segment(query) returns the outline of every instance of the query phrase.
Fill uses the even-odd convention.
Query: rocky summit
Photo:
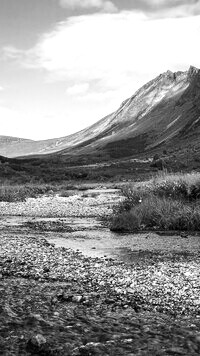
[[[60,138],[40,141],[24,140],[8,140],[0,138],[0,155],[12,157],[31,155],[60,154],[58,155],[93,155],[98,154],[103,157],[116,158],[121,158],[135,155],[135,154],[147,152],[157,147],[178,146],[186,147],[192,144],[197,150],[200,146],[199,140],[200,104],[200,69],[191,66],[188,71],[183,72],[179,71],[175,73],[168,71],[158,76],[143,86],[132,96],[123,102],[118,110],[107,116],[88,128],[69,136]]]

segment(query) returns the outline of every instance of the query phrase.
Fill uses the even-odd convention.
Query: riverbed
[[[3,356],[55,355],[68,356],[95,355],[159,356],[174,355],[197,356],[200,352],[200,261],[199,236],[190,234],[176,234],[160,235],[155,232],[146,232],[139,234],[118,234],[111,232],[105,223],[105,218],[112,214],[112,208],[122,199],[119,190],[101,191],[95,192],[77,192],[69,197],[53,196],[44,196],[19,203],[0,203],[0,343]]]

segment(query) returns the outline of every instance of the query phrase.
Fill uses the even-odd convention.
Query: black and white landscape
[[[38,155],[57,154],[62,156],[69,155],[92,155],[101,154],[104,161],[105,157],[116,158],[126,158],[138,153],[150,152],[154,148],[163,148],[182,145],[184,149],[190,145],[199,150],[198,142],[199,140],[199,114],[200,110],[199,106],[200,94],[200,69],[191,66],[188,70],[184,72],[179,71],[174,73],[168,70],[146,84],[128,99],[124,100],[120,107],[115,111],[93,125],[83,130],[71,135],[42,141],[36,141],[11,137],[1,136],[0,149],[0,154],[9,157],[13,157],[31,155]]]
[[[180,355],[195,356],[200,354],[200,158],[200,85],[199,38],[200,2],[145,0],[141,1],[123,0],[0,0],[0,238],[0,356],[96,356],[156,356]]]

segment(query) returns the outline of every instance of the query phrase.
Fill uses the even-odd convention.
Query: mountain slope
[[[0,144],[0,154],[10,157],[25,155],[45,154],[76,155],[98,154],[107,155],[110,157],[123,157],[146,151],[160,145],[176,142],[187,140],[192,136],[194,141],[198,141],[198,136],[200,125],[200,70],[194,67],[190,67],[188,71],[174,73],[168,71],[160,75],[142,87],[131,97],[123,102],[119,109],[115,112],[107,116],[90,127],[72,135],[56,139],[40,141],[28,141],[16,142],[10,145],[4,145]]]

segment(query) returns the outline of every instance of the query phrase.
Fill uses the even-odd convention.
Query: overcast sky
[[[0,0],[0,135],[6,135],[23,137],[35,139],[43,139],[64,136],[77,131],[90,125],[118,108],[122,101],[130,96],[142,85],[159,74],[169,69],[173,71],[181,70],[186,71],[191,64],[200,68],[200,0],[74,0]]]

